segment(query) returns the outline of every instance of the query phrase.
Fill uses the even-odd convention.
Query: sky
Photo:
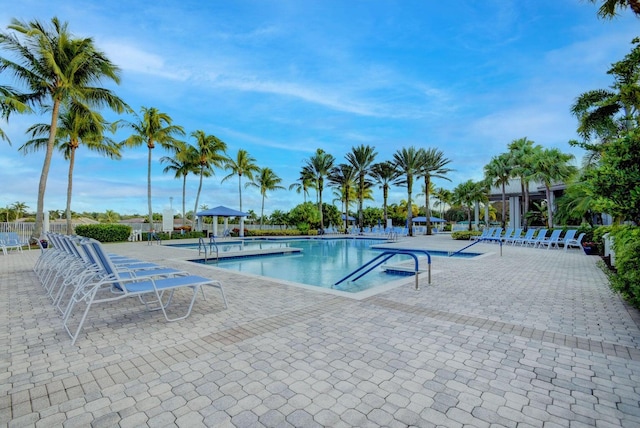
[[[97,48],[121,69],[121,85],[104,82],[139,115],[141,107],[155,107],[169,116],[189,134],[199,129],[224,141],[232,158],[240,148],[248,151],[259,167],[270,167],[282,180],[285,189],[269,193],[264,207],[266,216],[276,209],[287,211],[303,201],[303,195],[287,189],[318,147],[335,156],[338,164],[354,146],[369,145],[377,150],[376,162],[390,160],[398,149],[411,146],[440,149],[450,161],[449,180],[437,179],[434,186],[450,189],[469,179],[481,180],[484,166],[494,156],[507,151],[508,143],[523,136],[545,147],[555,147],[576,156],[576,166],[584,154],[567,143],[576,138],[576,120],[570,113],[570,106],[582,92],[608,87],[613,83],[606,71],[631,50],[631,40],[639,35],[640,21],[627,10],[612,21],[597,18],[597,6],[585,0],[461,0],[454,3],[418,0],[245,0],[231,1],[166,0],[106,1],[78,0],[3,0],[0,16],[0,29],[6,32],[11,19],[49,21],[55,16],[67,22],[73,35],[93,38]],[[123,214],[147,213],[147,147],[124,149],[121,160],[109,160],[80,146],[74,170],[72,209],[77,212],[103,212],[110,209]],[[24,132],[31,124],[48,122],[46,115],[15,115],[0,124],[13,143],[0,142],[0,208],[22,201],[34,212],[44,152],[22,154],[18,149],[29,137]],[[159,212],[170,207],[181,212],[183,181],[163,172],[160,158],[169,154],[160,147],[153,150],[152,185],[153,211]],[[199,205],[239,207],[238,178],[220,182],[230,171],[216,170],[214,176],[204,180]],[[45,207],[48,211],[65,209],[68,163],[55,152],[47,182]],[[258,189],[242,187],[242,208],[260,213],[261,199]],[[186,211],[194,209],[198,177],[187,177]],[[388,203],[398,203],[407,197],[405,188],[393,187]],[[376,188],[367,206],[382,207],[382,191]],[[137,120],[133,114],[118,116],[105,112],[110,119]],[[123,128],[113,138],[120,142],[131,134]],[[0,84],[19,85],[3,72]],[[323,201],[332,202],[331,189],[323,192]]]

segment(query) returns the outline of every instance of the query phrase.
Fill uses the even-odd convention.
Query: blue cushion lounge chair
[[[581,249],[582,243],[582,241],[585,235],[585,233],[580,233],[580,234],[577,239],[565,240],[564,244],[564,248],[565,252],[569,247],[575,247],[579,249]]]
[[[575,229],[568,229],[562,239],[560,239],[557,247],[559,250],[559,245],[562,244],[564,248],[565,246],[566,248],[566,242],[575,239],[575,235],[578,231]]]
[[[486,228],[482,231],[481,235],[476,235],[471,237],[470,240],[474,241],[483,239],[489,237],[493,235],[495,231],[495,228]]]
[[[535,232],[535,229],[529,228],[525,234],[525,235],[518,238],[514,238],[511,243],[514,245],[518,244],[518,245],[522,246],[526,244],[526,242],[532,239]]]
[[[526,246],[532,245],[535,248],[538,244],[540,242],[545,240],[546,239],[547,229],[542,228],[544,229],[539,229],[537,234],[535,238],[532,238],[528,240],[523,244]]]
[[[549,238],[537,242],[537,246],[541,248],[541,247],[546,246],[548,250],[549,249],[553,247],[559,248],[558,245],[562,231],[561,229],[557,229],[553,231],[552,232]]]
[[[100,277],[91,279],[76,287],[63,317],[63,324],[65,329],[71,337],[74,345],[93,304],[114,301],[128,297],[138,297],[148,310],[161,310],[166,320],[171,322],[187,318],[190,314],[199,291],[204,286],[209,286],[219,289],[226,309],[227,303],[222,286],[219,281],[192,275],[177,276],[166,278],[143,277],[122,277],[111,261],[99,242],[91,239],[82,242],[81,246],[91,246],[88,250],[93,252],[96,256],[101,273]],[[175,291],[181,288],[191,288],[192,296],[185,315],[174,317],[170,317],[167,311]],[[74,309],[78,303],[85,303],[85,308],[74,330],[70,325]],[[164,299],[165,292],[169,295],[168,299]]]
[[[512,235],[508,237],[505,235],[503,238],[503,242],[506,244],[513,244],[515,240],[520,238],[522,234],[522,228],[516,228]]]

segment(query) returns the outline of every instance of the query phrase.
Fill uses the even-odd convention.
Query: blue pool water
[[[235,257],[228,260],[210,261],[207,262],[218,267],[236,271],[331,289],[332,285],[348,274],[380,254],[380,251],[370,247],[386,242],[378,239],[350,239],[338,238],[333,239],[271,240],[255,240],[240,242],[222,246],[218,244],[220,252],[231,251],[259,249],[287,248],[292,247],[302,249],[302,253]],[[357,292],[394,280],[401,279],[400,275],[385,273],[379,267],[355,282],[346,282],[332,288],[349,292]],[[399,255],[393,257],[388,263],[396,263],[413,259],[409,256]],[[430,251],[431,256],[449,256],[446,252]],[[475,257],[479,253],[462,253],[461,257]],[[420,269],[426,269],[426,262],[421,262]],[[182,247],[188,247],[188,244],[177,244]],[[197,249],[197,244],[190,247]]]

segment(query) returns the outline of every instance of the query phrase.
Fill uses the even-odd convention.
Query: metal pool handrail
[[[502,249],[503,243],[502,238],[479,238],[479,239],[457,251],[453,252],[449,252],[448,257],[451,257],[455,255],[460,253],[466,249],[470,248],[470,247],[479,243],[487,241],[492,242],[498,242],[500,246],[500,256],[502,256]]]
[[[419,265],[418,258],[415,253],[425,254],[428,259],[428,284],[431,284],[431,255],[425,250],[387,249],[373,259],[333,284],[331,288],[360,273],[360,274],[351,281],[355,281],[365,275],[391,258],[396,255],[407,255],[412,257],[415,262],[415,290],[419,289],[418,283]],[[359,273],[367,267],[369,267],[365,272]]]
[[[204,259],[206,263],[207,259],[207,245],[204,240],[204,238],[200,237],[199,240],[198,244],[199,256],[203,250],[205,255]],[[209,253],[212,253],[212,247],[215,247],[216,255],[216,261],[219,257],[219,251],[216,241],[215,243],[215,238],[212,236],[209,241]]]

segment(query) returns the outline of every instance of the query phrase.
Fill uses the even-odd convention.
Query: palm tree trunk
[[[553,211],[550,186],[545,183],[546,194],[547,200],[548,222],[548,226],[550,229],[553,228]]]
[[[383,188],[383,204],[384,218],[384,222],[383,229],[386,229],[387,225],[388,214],[387,207],[388,191],[388,187],[385,185]]]
[[[502,183],[502,228],[505,229],[506,205],[506,190],[504,180]]]
[[[152,206],[151,180],[151,176],[152,154],[152,150],[150,147],[148,150],[148,188],[148,220],[150,224],[150,229],[154,229],[153,217]]]
[[[413,236],[412,225],[412,202],[411,198],[412,190],[412,178],[408,176],[407,181],[408,197],[407,208],[408,212],[407,213],[407,218],[408,236]]]
[[[425,178],[425,206],[426,228],[426,235],[432,235],[432,227],[430,219],[431,216],[430,211],[429,196],[429,192],[430,180],[428,174]]]
[[[185,209],[186,189],[186,175],[184,175],[183,178],[182,199],[182,221],[183,231],[186,224],[186,213]]]
[[[265,195],[263,192],[262,196],[261,213],[260,226],[261,231],[263,227],[264,211],[264,205]]]
[[[49,170],[54,146],[60,105],[60,101],[55,98],[53,106],[49,138],[47,143],[45,157],[39,183],[35,228],[32,233],[31,238],[35,240],[39,239],[42,233],[44,218],[44,198]]]
[[[71,208],[73,173],[75,158],[75,150],[73,147],[70,152],[69,161],[68,180],[67,197],[65,214],[66,216],[66,230],[68,235],[74,234],[71,218]]]
[[[194,221],[195,223],[195,218],[197,211],[198,204],[199,202],[199,198],[201,190],[203,178],[203,167],[201,166],[200,176],[199,185],[196,198],[194,210]]]
[[[241,184],[241,178],[242,176],[239,172],[238,176],[239,176],[238,186],[239,192],[239,211],[242,211],[242,201]]]

